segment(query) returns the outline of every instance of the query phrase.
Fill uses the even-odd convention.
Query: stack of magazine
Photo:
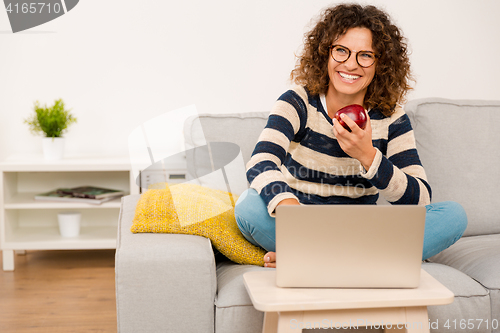
[[[103,188],[92,186],[79,186],[81,187],[69,188],[60,188],[44,193],[39,194],[35,196],[35,200],[59,201],[74,202],[80,202],[94,204],[98,205],[104,202],[123,196],[125,192],[120,190]]]

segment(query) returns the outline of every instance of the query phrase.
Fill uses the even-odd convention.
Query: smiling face
[[[363,101],[369,85],[373,80],[375,73],[376,63],[366,68],[360,67],[356,60],[356,53],[354,51],[375,51],[372,47],[372,34],[370,30],[366,28],[351,28],[343,35],[331,44],[343,45],[353,51],[348,60],[342,63],[338,63],[330,55],[328,65],[328,72],[330,80],[327,95],[327,99],[333,99],[345,105],[352,104],[358,104],[363,105]]]

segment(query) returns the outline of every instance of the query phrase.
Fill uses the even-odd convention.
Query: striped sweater
[[[302,204],[375,204],[380,194],[392,204],[414,204],[425,205],[430,203],[431,190],[417,152],[413,130],[408,117],[400,106],[390,117],[384,116],[379,110],[373,109],[368,112],[371,120],[373,146],[378,150],[369,170],[365,170],[359,161],[348,156],[340,147],[333,133],[332,121],[325,110],[318,95],[310,95],[304,87],[296,87],[282,95],[275,104],[271,112],[266,125],[247,165],[247,178],[251,187],[259,193],[267,205],[269,214],[274,217],[274,210],[279,202],[287,198],[295,198]]]

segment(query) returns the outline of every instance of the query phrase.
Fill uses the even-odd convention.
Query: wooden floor
[[[15,262],[15,271],[11,272],[0,271],[0,332],[4,333],[43,332],[117,332],[114,272],[114,250],[76,250],[74,251],[27,251],[25,255],[16,255]]]

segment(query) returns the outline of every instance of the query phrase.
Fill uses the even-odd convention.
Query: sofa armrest
[[[122,198],[119,221],[115,268],[118,332],[177,332],[214,332],[214,303],[216,291],[216,281],[215,260],[210,240],[198,236],[170,234],[155,234],[149,233],[133,234],[130,229],[139,195],[130,195]]]

